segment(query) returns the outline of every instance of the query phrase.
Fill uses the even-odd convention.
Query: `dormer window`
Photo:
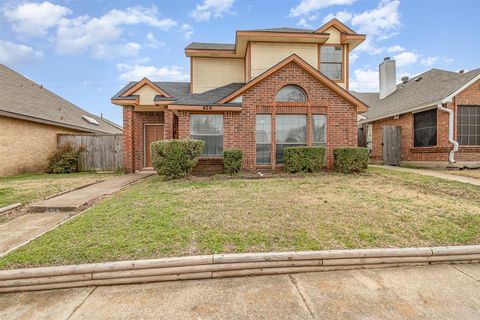
[[[343,68],[342,64],[343,60],[343,55],[342,46],[333,46],[325,45],[321,47],[320,58],[320,72],[329,78],[333,80],[342,80],[342,72]]]
[[[282,87],[277,93],[275,99],[276,101],[285,102],[303,102],[307,101],[307,98],[305,92],[299,87],[295,85],[289,85]]]

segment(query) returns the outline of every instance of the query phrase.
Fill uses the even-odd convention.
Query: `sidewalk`
[[[201,280],[179,281],[134,285],[54,290],[0,295],[0,319],[194,319],[421,319],[480,319],[480,264],[465,265],[433,265],[429,266],[340,271],[284,275]]]
[[[71,217],[100,197],[106,195],[115,193],[124,187],[139,180],[154,174],[154,172],[143,172],[141,173],[129,174],[115,177],[93,185],[66,193],[31,205],[27,210],[41,213],[27,213],[4,223],[0,225],[0,257],[15,248],[42,234]]]
[[[383,165],[369,165],[372,167],[383,168],[402,172],[413,173],[422,175],[435,177],[444,179],[454,181],[480,186],[480,179],[475,178],[456,175],[440,172],[434,170],[422,169],[415,169],[402,167]]]

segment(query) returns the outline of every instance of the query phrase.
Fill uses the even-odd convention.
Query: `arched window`
[[[276,101],[280,101],[291,102],[291,101],[298,102],[305,102],[307,99],[305,92],[299,87],[295,85],[289,85],[282,87],[277,93],[275,99]]]

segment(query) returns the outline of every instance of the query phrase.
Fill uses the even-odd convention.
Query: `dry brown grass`
[[[461,170],[442,170],[442,172],[450,174],[462,176],[475,178],[480,179],[480,169],[465,169]]]

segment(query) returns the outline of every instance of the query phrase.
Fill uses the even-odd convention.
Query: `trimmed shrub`
[[[344,173],[358,173],[363,172],[367,169],[368,165],[369,157],[369,152],[367,148],[357,147],[344,147],[340,148],[334,148],[333,152],[334,158],[334,170]]]
[[[225,173],[229,174],[230,175],[234,175],[240,172],[242,166],[243,154],[242,150],[240,149],[225,149],[223,153],[224,169]]]
[[[296,147],[288,147],[284,149],[284,170],[289,173],[306,172],[313,172],[321,170],[323,168],[325,160],[325,147],[312,147],[298,146]]]
[[[48,173],[61,174],[69,173],[78,172],[79,168],[79,162],[80,154],[84,149],[83,147],[77,148],[72,142],[67,142],[62,145],[57,147],[57,149],[53,155],[49,158]]]
[[[168,179],[172,179],[184,177],[196,166],[199,157],[204,147],[204,142],[199,140],[189,139],[184,139],[182,140],[175,140],[157,141],[151,144],[151,150],[153,167],[159,174],[164,176]]]

